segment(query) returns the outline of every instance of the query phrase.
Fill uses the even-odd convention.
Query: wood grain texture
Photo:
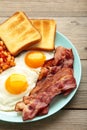
[[[56,17],[63,16],[87,16],[87,0],[52,0],[54,1],[48,0],[21,0],[22,1],[14,0],[2,0],[4,1],[0,1],[0,16],[8,16],[12,13],[16,11],[14,10],[21,10],[27,13],[28,14],[30,15],[28,16],[32,16],[43,17],[41,16],[47,17],[52,16]]]
[[[1,122],[0,126],[0,130],[28,130],[26,129],[33,130],[87,130],[86,127],[87,129],[87,116],[84,115],[87,115],[87,111],[85,110],[77,110],[79,111],[73,110],[62,110],[58,112],[52,116],[51,116],[48,118],[38,121],[30,123],[24,123],[20,124],[12,123],[9,124],[5,122]]]

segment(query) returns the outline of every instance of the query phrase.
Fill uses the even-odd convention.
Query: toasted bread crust
[[[9,51],[10,51],[11,54],[15,56],[17,55],[26,48],[30,47],[30,46],[35,44],[41,40],[41,36],[39,32],[37,30],[32,24],[31,22],[27,17],[24,12],[17,12],[14,14],[8,19],[3,23],[0,26],[0,37],[4,42],[4,43]]]

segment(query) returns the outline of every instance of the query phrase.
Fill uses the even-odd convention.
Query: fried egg
[[[21,64],[26,68],[30,69],[37,72],[39,74],[41,70],[41,68],[45,61],[50,59],[54,57],[54,52],[50,52],[40,51],[27,51],[29,52],[25,52],[21,54],[20,55],[20,62],[19,60],[20,64]]]
[[[28,95],[35,86],[36,82],[38,78],[38,74],[36,72],[29,69],[26,69],[21,67],[21,71],[20,68],[16,67],[13,68],[11,68],[10,67],[9,72],[10,73],[4,72],[4,74],[1,78],[0,76],[0,110],[5,111],[11,111],[15,109],[15,104],[23,99],[23,96]]]
[[[2,73],[0,75],[0,110],[5,111],[14,111],[15,107],[15,104],[20,101],[22,101],[24,96],[29,95],[32,90],[35,86],[42,66],[46,60],[51,59],[54,55],[54,53],[52,52],[36,51],[27,51],[22,53],[16,57],[15,56],[15,60],[16,66],[13,67],[8,69]]]

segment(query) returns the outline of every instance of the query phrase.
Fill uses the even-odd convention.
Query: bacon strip
[[[38,115],[40,115],[47,114],[48,112],[49,106],[54,97],[60,94],[62,94],[66,95],[70,93],[76,86],[76,82],[74,77],[73,74],[73,60],[74,62],[73,54],[71,49],[66,49],[63,47],[57,47],[56,49],[54,58],[45,62],[43,66],[38,80],[35,88],[34,88],[29,96],[26,96],[24,97],[22,102],[18,102],[16,105],[15,110],[18,111],[22,111],[22,116],[24,121],[25,120],[31,119]]]

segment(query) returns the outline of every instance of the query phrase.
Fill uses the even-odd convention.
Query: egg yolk
[[[25,58],[25,62],[29,67],[36,68],[41,67],[44,63],[46,59],[46,55],[45,57],[44,53],[37,51],[32,51],[34,52],[30,52],[26,54]]]
[[[19,94],[23,92],[27,89],[28,85],[27,81],[25,76],[20,74],[12,74],[11,77],[10,75],[6,81],[6,85],[5,83],[6,90],[12,94]]]

